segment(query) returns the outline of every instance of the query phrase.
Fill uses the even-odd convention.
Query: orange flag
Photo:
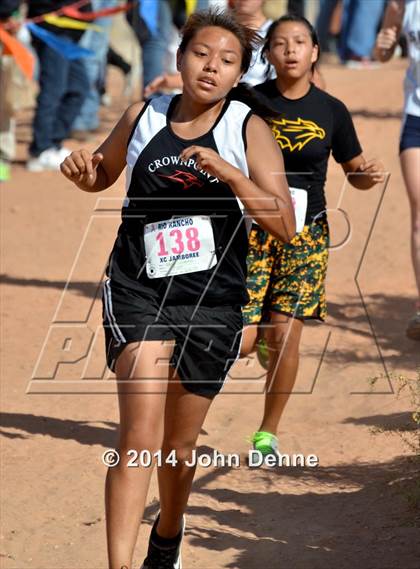
[[[0,42],[4,45],[3,53],[14,57],[16,63],[28,79],[32,79],[34,70],[34,58],[30,51],[19,41],[15,37],[10,34],[0,25]]]

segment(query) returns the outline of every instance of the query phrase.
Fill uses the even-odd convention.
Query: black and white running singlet
[[[194,144],[213,149],[224,159],[248,176],[246,157],[246,124],[252,113],[246,105],[237,101],[226,101],[220,114],[210,131],[198,138],[187,140],[178,137],[171,128],[170,118],[180,96],[165,96],[150,100],[142,109],[129,141],[127,155],[127,194],[122,211],[122,220],[107,269],[107,274],[115,285],[131,289],[146,297],[153,297],[163,304],[174,305],[202,304],[207,306],[247,304],[248,298],[246,287],[246,258],[248,246],[247,224],[240,203],[229,186],[197,167],[194,157],[185,162],[180,160],[180,152]]]

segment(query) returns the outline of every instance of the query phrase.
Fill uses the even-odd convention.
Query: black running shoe
[[[159,518],[159,514],[154,523],[149,541],[147,556],[140,569],[182,569],[181,551],[181,547],[185,526],[185,515],[183,518],[182,527],[180,531],[179,540],[177,537],[175,544],[170,546],[163,546],[154,542],[153,538],[156,533],[156,529]]]

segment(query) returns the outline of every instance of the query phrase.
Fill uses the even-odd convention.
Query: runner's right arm
[[[136,120],[145,103],[141,102],[130,106],[126,111],[107,138],[93,154],[89,151],[84,149],[72,152],[63,162],[60,167],[62,173],[80,189],[87,192],[100,192],[113,185],[120,175],[126,165],[127,143]]]

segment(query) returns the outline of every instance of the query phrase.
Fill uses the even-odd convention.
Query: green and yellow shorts
[[[311,225],[305,225],[303,231],[295,236],[290,243],[283,243],[257,225],[253,225],[249,238],[249,250],[247,259],[248,271],[247,285],[250,301],[243,309],[243,316],[245,325],[256,324],[265,319],[270,311],[281,313],[299,319],[314,319],[325,320],[327,312],[326,308],[325,281],[328,261],[329,229],[326,217],[314,221]]]

